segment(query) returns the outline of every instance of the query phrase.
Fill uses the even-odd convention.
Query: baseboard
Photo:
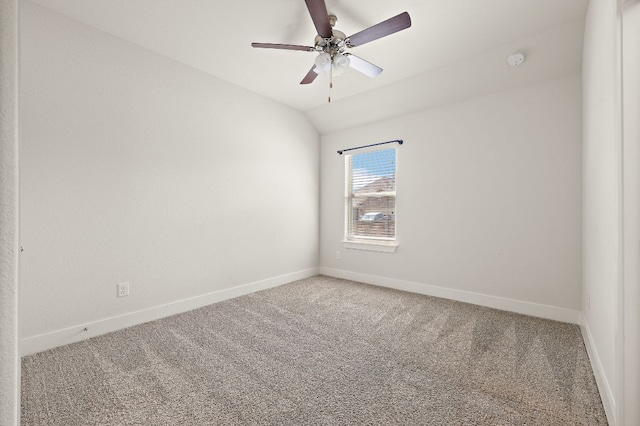
[[[607,379],[594,341],[588,323],[584,317],[582,317],[581,326],[581,330],[586,348],[588,354],[605,411],[609,425],[614,426],[618,424],[616,416],[616,403],[611,386]]]
[[[413,282],[355,272],[325,267],[320,267],[320,274],[385,287],[421,294],[454,300],[502,310],[574,324],[580,324],[580,312],[576,310],[528,302],[483,294]]]
[[[318,267],[304,270],[234,287],[141,310],[71,327],[21,339],[20,344],[20,350],[21,356],[29,355],[56,347],[80,341],[103,334],[147,322],[199,308],[215,303],[266,289],[276,287],[294,281],[310,277],[319,274]]]

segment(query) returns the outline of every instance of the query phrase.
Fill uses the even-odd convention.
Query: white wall
[[[21,336],[25,338],[167,304],[187,298],[309,270],[313,272],[318,262],[319,180],[319,136],[303,114],[23,0],[21,28],[22,57],[21,84],[21,217],[22,245],[20,301]],[[131,296],[116,299],[116,283],[126,281],[131,284]]]
[[[404,282],[416,290],[534,314],[577,322],[580,307],[581,258],[581,91],[579,74],[561,79],[469,100],[455,104],[323,136],[321,143],[321,262],[324,272],[359,277],[381,283]],[[335,150],[394,139],[402,139],[406,142],[398,148],[397,203],[397,231],[399,246],[395,254],[343,249],[344,160]],[[336,260],[336,251],[341,251],[341,260]]]
[[[623,230],[624,246],[624,337],[625,341],[624,362],[624,396],[623,425],[640,425],[640,355],[640,259],[638,255],[640,251],[640,124],[638,118],[640,114],[640,0],[626,0],[623,18],[623,56],[624,140],[623,144],[624,160],[624,194],[624,226]]]
[[[592,345],[592,361],[609,420],[615,422],[617,391],[616,369],[617,343],[616,335],[618,331],[617,320],[618,311],[617,298],[619,279],[620,241],[620,149],[618,93],[619,75],[617,54],[616,21],[616,2],[609,0],[591,0],[586,20],[583,61],[583,275],[583,299],[582,308],[584,325],[589,345]]]
[[[18,1],[0,1],[0,425],[15,425],[19,424],[20,402],[20,361],[18,349],[18,280],[19,247],[18,223],[19,199],[18,158],[19,154],[18,139],[18,56],[19,48],[18,13]]]

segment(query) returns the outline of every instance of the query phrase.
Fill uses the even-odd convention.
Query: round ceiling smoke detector
[[[513,67],[517,67],[523,63],[525,59],[525,56],[523,52],[519,51],[515,51],[508,56],[507,61],[508,64]]]

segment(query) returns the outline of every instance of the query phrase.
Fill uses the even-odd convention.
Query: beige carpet
[[[292,425],[315,424],[338,425],[356,424],[449,425],[606,425],[606,419],[578,326],[488,309],[472,305],[318,276],[56,349],[22,359],[22,425],[230,425],[251,424]]]

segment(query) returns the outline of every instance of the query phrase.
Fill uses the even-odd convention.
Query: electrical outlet
[[[117,296],[120,297],[124,297],[129,295],[129,283],[127,282],[122,282],[124,283],[119,283],[117,286]]]
[[[341,253],[340,251],[336,251],[336,260],[340,260],[341,258]]]

